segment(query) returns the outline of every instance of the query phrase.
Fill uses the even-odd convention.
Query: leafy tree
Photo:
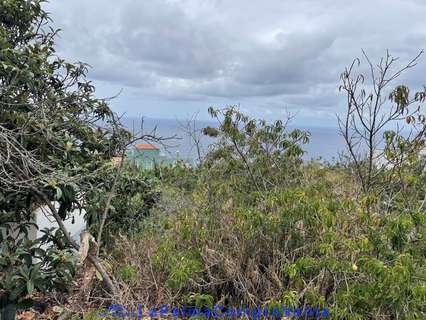
[[[88,67],[85,63],[70,63],[58,57],[55,51],[54,41],[58,31],[50,27],[50,18],[42,7],[44,0],[0,0],[0,222],[3,230],[7,224],[14,223],[20,226],[31,220],[34,209],[44,206],[48,208],[58,224],[68,247],[78,248],[78,244],[73,242],[62,221],[70,218],[74,209],[89,209],[95,199],[99,200],[100,195],[109,196],[100,219],[102,227],[106,220],[111,200],[116,193],[115,183],[98,185],[105,179],[104,172],[108,166],[112,182],[118,180],[123,166],[111,167],[110,163],[113,156],[124,155],[124,150],[135,138],[120,125],[118,118],[109,107],[106,100],[96,98],[94,85],[86,78]],[[109,290],[116,291],[113,282],[97,257],[88,257],[102,275]],[[39,267],[34,264],[26,267],[37,269],[48,279],[52,274],[45,265]],[[13,263],[1,272],[1,282],[9,277],[14,268]],[[9,288],[3,293],[14,299],[20,297],[10,296]],[[29,292],[19,288],[21,296]],[[25,245],[22,240],[14,245]],[[146,140],[153,137],[145,134]],[[126,192],[124,187],[117,192]],[[40,285],[39,290],[48,287]],[[51,243],[56,237],[50,237]]]
[[[297,129],[290,131],[287,127],[288,121],[278,120],[272,123],[268,123],[264,120],[252,119],[242,113],[234,106],[220,110],[208,109],[211,116],[218,121],[218,128],[207,127],[203,130],[205,134],[217,139],[208,155],[205,163],[209,168],[210,173],[219,175],[226,179],[237,179],[233,185],[238,189],[251,190],[259,192],[266,191],[281,186],[294,184],[300,177],[303,151],[302,146],[309,141],[309,133]]]

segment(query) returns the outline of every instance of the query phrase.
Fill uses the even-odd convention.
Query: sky
[[[57,41],[57,53],[70,61],[83,61],[92,66],[88,77],[94,81],[99,97],[104,98],[119,95],[111,101],[112,108],[119,113],[134,117],[186,119],[197,113],[200,120],[208,120],[207,108],[239,105],[244,112],[256,118],[279,119],[291,113],[295,123],[310,126],[336,126],[336,115],[345,110],[345,96],[338,91],[340,73],[357,57],[361,57],[363,48],[373,62],[386,54],[387,49],[403,63],[407,61],[426,47],[426,0],[420,0],[291,0],[116,0],[52,0],[45,7],[51,14],[55,27],[62,29]],[[425,84],[426,58],[425,54],[417,66],[402,76],[395,85],[403,83],[419,89]]]

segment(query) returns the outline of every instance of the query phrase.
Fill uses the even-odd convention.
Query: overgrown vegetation
[[[332,319],[422,319],[426,313],[425,259],[425,161],[417,156],[397,170],[403,172],[404,186],[397,184],[389,185],[388,181],[395,181],[394,167],[383,170],[376,180],[375,187],[366,194],[349,166],[300,162],[301,152],[289,152],[294,146],[292,133],[286,133],[281,151],[266,153],[266,143],[256,141],[254,149],[236,147],[233,134],[241,138],[238,145],[249,145],[244,138],[248,129],[250,138],[264,135],[264,126],[248,127],[235,121],[242,115],[232,107],[222,113],[232,128],[219,125],[216,134],[220,138],[199,169],[198,178],[189,189],[183,190],[181,184],[166,181],[168,193],[186,196],[185,206],[178,205],[166,215],[159,212],[145,220],[145,229],[135,237],[123,238],[114,254],[117,275],[126,270],[127,277],[118,276],[122,281],[124,303],[143,301],[149,306],[172,302],[205,305],[213,301],[231,305],[248,305],[269,306],[284,305],[329,307]],[[268,141],[278,141],[285,129],[272,131]],[[280,161],[284,154],[287,166],[272,167],[267,161]],[[257,123],[245,117],[246,124]],[[192,169],[188,169],[188,176],[192,176]]]
[[[4,314],[10,315],[14,308],[35,293],[72,291],[78,268],[75,252],[79,247],[70,237],[63,225],[64,220],[71,219],[75,209],[84,210],[88,228],[100,247],[97,253],[88,252],[98,279],[83,300],[100,309],[110,302],[136,308],[139,303],[149,306],[189,304],[201,307],[218,304],[232,306],[305,306],[329,308],[331,319],[426,319],[426,158],[421,154],[425,141],[424,90],[411,94],[409,88],[398,83],[399,75],[413,67],[418,58],[399,68],[389,54],[375,66],[365,57],[372,83],[354,69],[362,61],[356,60],[342,75],[342,88],[347,98],[347,109],[339,124],[348,148],[347,156],[332,164],[302,161],[303,145],[309,142],[309,132],[288,129],[287,121],[268,122],[250,118],[235,107],[208,110],[218,126],[205,128],[202,133],[215,138],[215,142],[197,166],[191,167],[181,164],[142,172],[123,162],[113,165],[111,157],[121,155],[135,138],[155,139],[153,135],[133,137],[123,129],[105,101],[95,98],[93,85],[86,80],[86,65],[70,64],[55,56],[53,40],[56,32],[48,27],[48,15],[41,9],[41,1],[0,1],[0,217],[2,232],[0,247],[0,297]],[[32,213],[40,207],[48,208],[61,229],[54,233],[47,231],[43,239],[29,240],[27,235]]]
[[[353,141],[357,141],[357,150],[337,164],[302,162],[303,146],[308,140],[309,134],[298,130],[289,132],[284,122],[269,123],[248,118],[234,107],[218,110],[210,109],[210,114],[219,122],[216,128],[209,127],[203,132],[218,139],[198,168],[194,180],[194,169],[177,167],[162,176],[164,197],[175,197],[177,204],[165,214],[161,210],[145,221],[145,229],[136,236],[122,238],[114,254],[116,271],[124,289],[123,302],[142,301],[149,305],[158,305],[171,302],[207,306],[214,301],[227,305],[288,306],[316,306],[329,308],[332,319],[424,319],[426,310],[426,253],[425,159],[420,155],[425,139],[425,124],[423,112],[424,92],[419,92],[408,98],[409,88],[399,85],[387,92],[379,85],[383,91],[378,98],[378,109],[374,115],[350,100],[347,114],[348,122],[342,124],[342,129],[347,136],[348,148],[354,150]],[[356,121],[373,126],[362,129],[371,134],[371,141],[357,126]],[[352,75],[347,70],[342,77],[344,85]],[[383,120],[389,110],[393,118]],[[182,179],[167,179],[178,174]],[[388,61],[397,61],[388,56]],[[378,120],[368,118],[370,114]],[[395,122],[394,128],[388,122]]]

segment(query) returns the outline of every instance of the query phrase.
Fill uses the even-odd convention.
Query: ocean
[[[158,136],[165,137],[174,137],[164,141],[164,146],[159,145],[162,152],[170,157],[193,160],[197,159],[197,152],[191,139],[186,132],[187,121],[171,119],[165,119],[143,118],[143,129],[145,133],[150,133],[155,129]],[[344,140],[339,133],[337,127],[316,127],[312,126],[300,127],[289,126],[289,130],[296,129],[305,130],[311,133],[310,142],[304,146],[305,153],[304,158],[306,160],[318,159],[331,162],[338,158],[339,154],[345,150]],[[133,118],[122,118],[122,124],[133,132],[141,132],[141,119]],[[201,148],[204,154],[208,151],[209,146],[215,140],[201,134],[200,139]],[[206,121],[196,121],[191,124],[192,129],[195,125],[196,130],[200,130],[205,127],[210,126],[215,127],[217,123]]]

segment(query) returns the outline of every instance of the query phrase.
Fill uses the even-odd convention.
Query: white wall
[[[47,208],[40,209],[36,210],[35,214],[36,218],[36,222],[39,228],[37,231],[33,230],[32,235],[33,238],[42,236],[44,234],[40,231],[46,228],[53,228],[57,229],[58,227],[56,222],[50,212]],[[81,230],[85,228],[85,222],[83,217],[84,215],[84,211],[83,209],[80,216],[80,210],[74,210],[73,214],[75,218],[75,222],[76,223],[72,224],[72,219],[67,219],[64,223],[67,229],[70,233],[73,238],[77,240]],[[59,206],[57,203],[55,205]]]
[[[32,227],[29,230],[29,239],[34,240],[42,236],[44,234],[40,231],[46,228],[58,228],[57,224],[55,220],[47,207],[37,209],[34,213],[34,217],[32,221],[38,225],[39,229]],[[84,214],[84,210],[82,210],[81,215],[79,210],[75,210],[73,213],[75,222],[76,223],[72,224],[72,219],[67,219],[64,223],[67,229],[71,235],[75,240],[79,241],[79,235],[81,231],[85,228]],[[4,236],[5,230],[0,227],[0,231]],[[58,203],[54,204],[59,207]]]

